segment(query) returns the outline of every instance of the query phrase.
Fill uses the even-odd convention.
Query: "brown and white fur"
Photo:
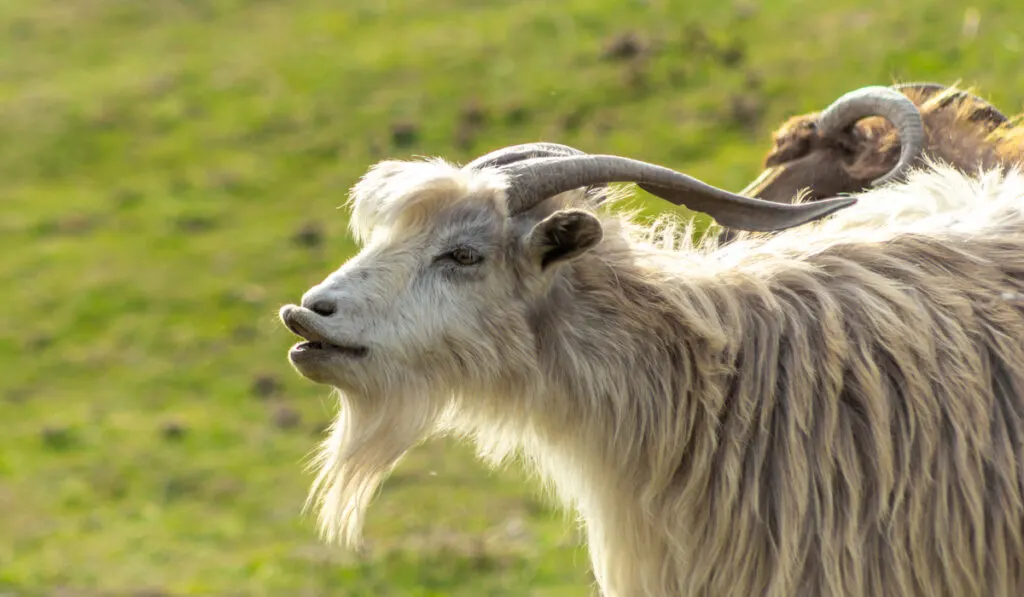
[[[851,127],[825,135],[816,124],[820,113],[814,112],[789,118],[772,134],[773,146],[764,158],[764,170],[742,193],[777,202],[791,202],[799,195],[809,201],[867,190],[873,181],[892,170],[900,156],[900,139],[894,124],[879,116],[864,118]],[[992,114],[993,108],[972,95],[972,90],[951,86],[942,90],[907,88],[900,91],[918,107],[925,135],[924,145],[920,155],[922,160],[948,164],[967,172],[1024,164],[1024,128],[1014,124],[1024,118],[1024,114],[1003,122]]]
[[[341,410],[315,461],[317,475],[309,498],[326,539],[356,546],[373,492],[407,451],[433,434],[452,433],[471,439],[490,463],[519,455],[582,517],[597,583],[606,597],[1018,597],[1024,593],[1024,177],[1018,170],[980,172],[975,178],[941,165],[910,174],[908,182],[866,192],[858,203],[823,222],[716,249],[693,244],[685,227],[668,222],[643,228],[625,217],[591,209],[580,192],[562,193],[521,216],[507,217],[503,178],[494,171],[467,172],[439,160],[379,163],[352,189],[352,228],[364,248],[280,315],[291,331],[321,344],[292,349],[291,362],[307,379],[337,388]],[[870,218],[895,204],[919,206],[922,213],[881,227],[842,226],[843,219]]]
[[[825,134],[817,125],[820,112],[814,112],[790,117],[772,133],[773,146],[764,158],[764,169],[740,194],[781,203],[806,203],[826,198],[862,192],[870,188],[873,181],[891,171],[899,160],[901,148],[900,138],[893,123],[880,116],[864,118],[851,127]],[[928,167],[933,164],[949,165],[968,173],[1024,165],[1024,128],[1018,125],[1024,121],[1024,114],[1008,119],[975,95],[972,89],[963,89],[954,85],[943,89],[908,87],[899,90],[919,108],[924,134],[924,143],[916,163],[917,167]],[[723,244],[731,239],[763,235],[731,229],[722,229],[718,241]],[[883,220],[890,220],[892,215],[881,212]],[[884,225],[880,222],[865,221],[865,225]]]

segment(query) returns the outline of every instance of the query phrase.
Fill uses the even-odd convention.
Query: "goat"
[[[763,172],[740,193],[773,201],[789,202],[806,188],[808,200],[856,192],[891,181],[899,176],[919,158],[925,157],[969,171],[1024,163],[1024,130],[1012,127],[1010,119],[985,101],[962,90],[931,83],[905,83],[891,88],[867,87],[845,94],[820,113],[805,114],[789,118],[773,135],[774,145],[765,158]]]
[[[983,99],[954,86],[918,82],[897,84],[889,88],[875,86],[865,87],[843,95],[822,111],[791,117],[773,133],[773,146],[764,159],[764,170],[739,194],[780,202],[809,201],[857,192],[895,180],[910,167],[927,162],[947,163],[968,172],[1024,163],[1024,128],[1014,128],[1012,120]],[[726,228],[721,232],[720,243],[743,235]]]
[[[323,540],[358,546],[370,498],[405,453],[427,437],[446,433],[475,441],[481,458],[494,465],[520,455],[564,504],[580,513],[598,586],[605,597],[751,596],[784,597],[1018,597],[1024,591],[1024,300],[1024,173],[1014,168],[969,175],[946,165],[908,171],[907,180],[847,197],[787,205],[733,194],[666,168],[622,157],[595,155],[557,144],[527,144],[494,151],[460,167],[438,158],[379,162],[350,190],[351,230],[364,248],[278,315],[285,326],[304,340],[290,348],[289,361],[302,377],[337,389],[341,409],[310,464],[317,472],[305,507],[316,510]],[[602,186],[614,182],[635,183],[665,200],[699,210],[736,229],[780,232],[717,249],[699,244],[669,215],[651,227],[604,208],[622,196]],[[827,228],[832,222],[884,209],[891,202],[960,206],[882,227]]]

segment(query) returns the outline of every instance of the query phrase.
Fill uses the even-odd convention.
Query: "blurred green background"
[[[370,164],[381,158],[439,154],[460,162],[502,145],[545,139],[666,164],[726,188],[739,189],[758,172],[773,129],[787,116],[816,109],[854,87],[909,79],[972,84],[1008,115],[1024,108],[1024,3],[1014,0],[973,2],[655,1],[333,0],[3,0],[0,4],[0,454],[0,594],[23,596],[161,595],[256,596],[582,596],[592,594],[592,576],[572,518],[549,507],[520,469],[487,472],[464,446],[438,440],[417,450],[398,468],[371,510],[365,554],[350,554],[324,546],[301,508],[311,478],[302,466],[335,408],[327,390],[298,378],[285,360],[292,338],[276,321],[276,309],[320,280],[354,251],[341,206],[348,188]]]

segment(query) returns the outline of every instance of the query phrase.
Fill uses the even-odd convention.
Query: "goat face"
[[[544,206],[513,218],[507,217],[501,188],[481,188],[479,175],[474,179],[457,170],[434,164],[389,162],[373,170],[354,189],[353,225],[367,241],[362,251],[303,295],[300,306],[288,305],[280,310],[281,321],[294,333],[307,340],[292,347],[288,357],[298,372],[312,381],[336,386],[349,393],[368,395],[470,391],[508,381],[533,358],[533,345],[526,317],[559,265],[580,256],[602,239],[602,228],[597,218],[585,210],[569,209],[544,213]],[[408,179],[425,176],[409,187],[393,188],[396,178]]]
[[[898,159],[898,151],[884,155],[879,152],[876,140],[872,138],[860,127],[854,127],[823,136],[817,124],[817,114],[792,117],[774,135],[774,147],[765,158],[764,169],[759,176],[739,193],[744,195],[781,203],[790,203],[802,190],[806,202],[867,189],[872,181],[884,175],[894,167]]]

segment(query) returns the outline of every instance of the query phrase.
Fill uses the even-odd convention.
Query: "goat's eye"
[[[483,260],[483,256],[476,251],[468,247],[459,247],[450,251],[443,256],[444,257],[460,265],[466,266],[475,265]]]

